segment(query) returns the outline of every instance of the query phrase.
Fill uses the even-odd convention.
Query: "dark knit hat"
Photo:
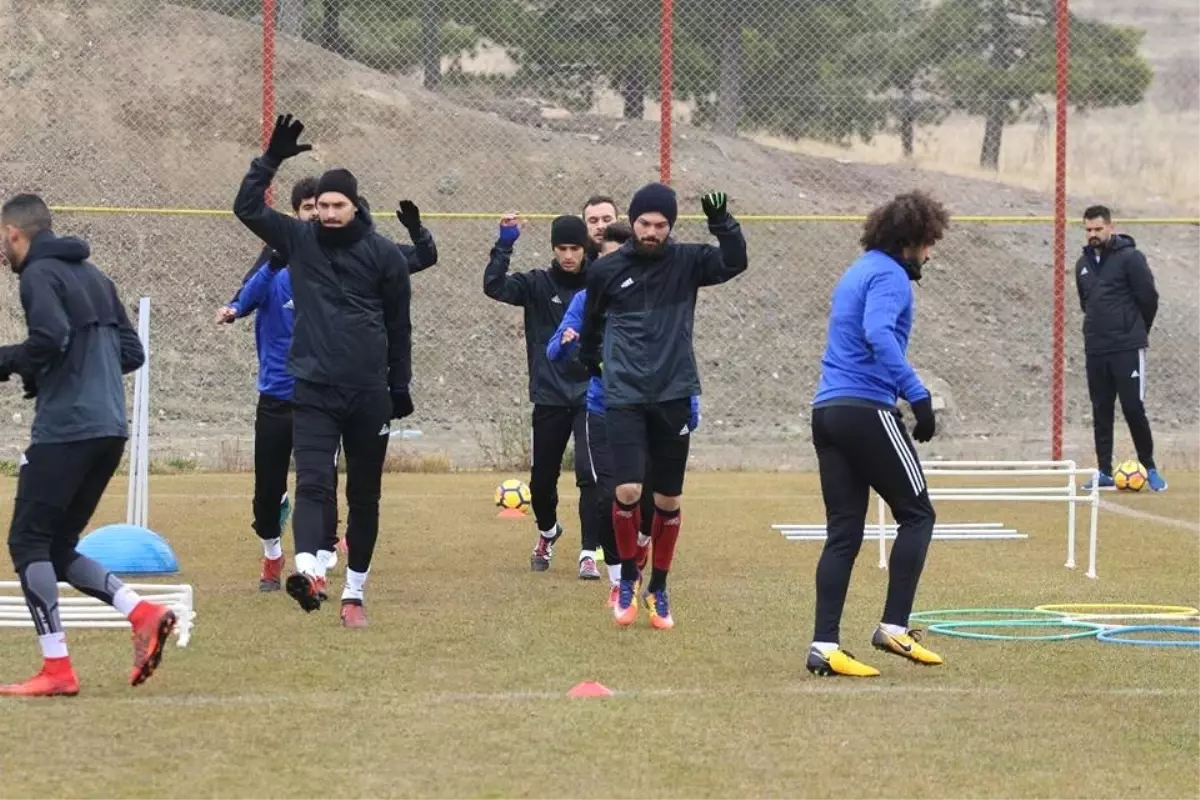
[[[317,197],[327,192],[334,192],[342,194],[348,198],[353,205],[358,203],[358,185],[355,176],[348,170],[341,168],[327,170],[318,180]]]
[[[551,228],[551,240],[552,246],[569,245],[577,245],[583,247],[587,247],[589,239],[586,223],[579,217],[571,215],[562,215],[553,220]]]
[[[636,221],[639,217],[646,213],[658,212],[665,216],[670,227],[674,227],[678,211],[676,193],[672,188],[660,183],[651,183],[644,186],[634,194],[629,207],[628,217],[631,223]]]

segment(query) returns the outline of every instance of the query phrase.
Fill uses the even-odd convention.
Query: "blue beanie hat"
[[[673,228],[677,217],[677,204],[676,193],[672,188],[660,183],[651,183],[644,186],[635,193],[630,203],[628,216],[631,223],[635,222],[640,216],[646,213],[658,212],[665,216],[670,227]]]

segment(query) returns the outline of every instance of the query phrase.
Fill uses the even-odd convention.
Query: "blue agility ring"
[[[1065,619],[1028,619],[1024,620],[999,620],[946,622],[930,625],[927,630],[932,633],[963,638],[997,641],[1062,641],[1092,637],[1105,630],[1105,626],[1095,623]],[[961,629],[970,628],[1004,628],[1006,627],[1029,628],[1066,628],[1079,629],[1077,632],[1045,635],[1008,635],[972,632]]]
[[[965,608],[961,609],[946,609],[915,612],[909,616],[909,623],[934,623],[938,624],[955,623],[959,624],[1004,622],[1006,624],[1022,624],[1028,622],[1040,622],[1048,620],[1060,620],[1067,619],[1068,615],[1060,611],[1020,608]],[[1018,619],[991,620],[974,618],[987,615],[1005,617],[1018,617]]]
[[[1099,641],[1116,644],[1159,647],[1181,647],[1200,648],[1200,627],[1179,626],[1141,625],[1110,628],[1101,632],[1097,637]],[[1197,637],[1190,641],[1132,638],[1116,638],[1131,633],[1148,633],[1150,632],[1190,634]]]

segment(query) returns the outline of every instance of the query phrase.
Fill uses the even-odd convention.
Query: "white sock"
[[[317,563],[319,568],[322,572],[323,575],[335,561],[336,556],[332,551],[326,550],[318,550],[316,554]]]
[[[581,550],[579,556],[579,561],[589,558],[595,559],[595,551],[589,550]]]
[[[297,572],[314,576],[318,575],[318,564],[316,556],[311,553],[297,553],[294,559]]]
[[[824,642],[813,642],[811,646],[824,656],[828,657],[828,655],[839,648],[838,643]]]
[[[55,659],[66,658],[68,655],[65,632],[58,632],[39,636],[38,637],[44,659]]]
[[[557,533],[559,527],[557,523],[549,529],[545,531],[540,531],[540,535],[544,538],[550,539],[554,538]]]
[[[906,635],[908,631],[904,626],[893,625],[884,623],[881,622],[879,626],[884,632],[894,636]]]
[[[342,596],[342,600],[363,600],[364,588],[369,572],[357,572],[347,568],[345,584]]]
[[[141,600],[140,596],[126,585],[122,585],[116,592],[113,597],[113,607],[124,616],[128,617]]]
[[[280,537],[272,539],[262,540],[264,555],[268,560],[276,560],[282,557],[281,541]]]
[[[647,535],[643,534],[639,532],[637,541],[638,543],[638,547],[646,547],[651,541],[651,537]]]
[[[609,564],[607,568],[609,578],[611,585],[619,585],[621,578],[621,565],[619,564]]]

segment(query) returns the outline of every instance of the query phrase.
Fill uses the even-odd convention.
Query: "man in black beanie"
[[[317,222],[304,222],[266,207],[265,192],[282,161],[311,149],[311,145],[297,143],[304,126],[289,115],[279,117],[266,152],[253,161],[235,200],[234,212],[246,227],[285,258],[292,274],[295,320],[287,370],[295,377],[293,422],[297,485],[294,517],[295,571],[286,581],[286,590],[306,612],[317,610],[326,596],[325,568],[315,555],[323,543],[331,507],[336,506],[335,455],[342,446],[346,462],[348,564],[340,617],[346,627],[366,627],[362,595],[378,533],[381,474],[390,434],[390,420],[410,416],[411,340],[409,265],[396,244],[375,231],[369,212],[359,200],[357,180],[347,169],[332,169],[320,177],[317,188]]]
[[[602,376],[606,401],[607,442],[611,456],[615,493],[613,523],[622,572],[614,614],[617,624],[628,627],[636,618],[635,586],[640,578],[637,563],[640,503],[648,458],[654,497],[654,519],[651,527],[652,569],[646,601],[653,627],[666,630],[674,626],[665,585],[680,529],[680,503],[688,455],[692,396],[701,394],[692,340],[697,288],[724,283],[747,270],[747,246],[738,224],[727,211],[725,193],[709,193],[700,200],[711,233],[717,237],[719,246],[677,243],[669,239],[678,214],[675,191],[655,182],[637,191],[628,207],[635,238],[595,264],[588,274],[586,303],[580,341],[580,358],[592,374]]]
[[[579,511],[582,544],[578,566],[580,580],[599,580],[595,551],[598,544],[596,483],[586,444],[586,415],[585,396],[589,376],[578,360],[549,361],[546,352],[547,341],[553,336],[575,294],[584,287],[588,229],[580,217],[566,215],[555,218],[551,227],[551,241],[555,258],[549,268],[509,274],[513,245],[520,234],[519,215],[512,213],[501,218],[499,235],[484,273],[484,294],[497,301],[523,307],[529,379],[529,395],[533,408],[530,487],[538,534],[530,561],[532,571],[545,571],[550,567],[554,545],[564,532],[557,515],[558,498],[557,484],[567,443],[574,435],[576,483],[580,490]]]

